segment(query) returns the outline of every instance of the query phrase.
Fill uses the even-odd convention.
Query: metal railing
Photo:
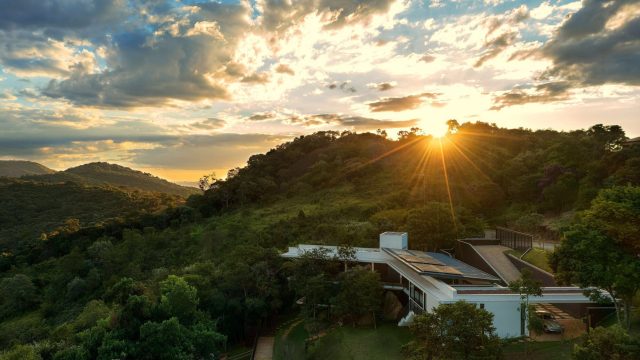
[[[501,245],[512,248],[512,249],[524,251],[533,247],[533,235],[524,233],[509,229],[501,227],[496,227],[496,239],[499,240]]]

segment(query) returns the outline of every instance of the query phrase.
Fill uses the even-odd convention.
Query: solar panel
[[[425,254],[425,255],[422,254],[418,256],[414,255],[399,255],[399,257],[408,262],[413,263],[429,264],[440,265],[444,265],[443,263],[430,256]]]
[[[443,273],[455,275],[462,275],[462,273],[456,269],[452,267],[448,266],[442,266],[430,264],[411,264],[414,266],[420,271],[422,272]]]

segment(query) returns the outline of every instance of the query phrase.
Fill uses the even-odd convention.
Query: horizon
[[[211,171],[224,178],[228,169],[244,165],[250,155],[264,152],[295,137],[325,130],[366,132],[384,128],[392,137],[401,130],[419,126],[426,134],[441,135],[446,119],[457,119],[460,123],[481,121],[507,128],[546,129],[565,131],[584,129],[596,124],[620,125],[630,138],[639,136],[640,41],[633,36],[640,23],[640,4],[636,1],[505,1],[499,0],[423,1],[385,0],[361,3],[352,1],[277,3],[265,1],[180,2],[171,0],[133,3],[117,1],[73,1],[9,3],[0,15],[0,159],[30,160],[57,170],[97,161],[119,164],[179,183],[194,182]]]
[[[168,169],[155,169],[160,171],[160,174],[146,169],[132,167],[124,163],[112,162],[106,162],[108,163],[128,167],[134,170],[141,171],[182,186],[198,187],[198,180],[206,175],[211,175],[212,172],[215,173],[217,178],[225,180],[227,176],[227,171],[233,168],[246,166],[248,158],[237,166],[232,167],[228,169],[224,169],[220,172],[210,171],[207,173],[200,174],[197,178],[189,179],[173,179],[169,177],[162,176],[162,171]],[[44,162],[40,162],[27,159],[13,158],[4,158],[0,157],[0,161],[32,161],[57,172],[92,163],[103,162],[101,161],[96,161],[80,163],[64,168],[54,168],[49,166]],[[447,138],[451,134],[443,132],[444,133],[438,135],[425,133],[419,134],[422,136],[431,136],[433,140],[438,140]],[[398,140],[397,134],[386,136],[388,139],[394,141]],[[554,129],[546,128],[548,129],[523,129],[528,131],[549,130],[558,131]],[[581,131],[588,130],[586,129],[575,129],[571,130],[561,130],[562,132]],[[362,133],[376,133],[371,131],[363,131]],[[311,135],[312,133],[300,134],[301,135]],[[627,134],[628,139],[634,137]],[[264,153],[270,149],[267,149],[261,153]],[[284,141],[294,140],[292,138]],[[247,156],[255,155],[253,153]],[[168,174],[172,173],[169,170]]]

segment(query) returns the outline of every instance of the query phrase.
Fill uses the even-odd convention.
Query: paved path
[[[499,245],[483,245],[474,247],[482,256],[496,271],[503,280],[508,283],[520,278],[520,273],[518,270],[504,253],[504,251],[511,250],[510,248]]]
[[[258,337],[254,360],[271,360],[273,356],[274,343],[275,337]]]

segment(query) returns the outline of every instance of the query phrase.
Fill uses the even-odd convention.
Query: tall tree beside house
[[[336,256],[339,261],[343,263],[344,267],[344,271],[347,271],[348,266],[356,262],[356,249],[348,244],[343,244],[337,247],[337,252]]]
[[[342,316],[350,318],[353,325],[355,326],[356,321],[367,314],[371,314],[375,325],[375,312],[380,309],[382,298],[382,288],[379,274],[371,271],[364,267],[355,267],[339,275],[340,287],[340,292],[331,300],[335,306],[335,313]]]
[[[640,289],[640,260],[638,256],[640,227],[640,187],[614,187],[610,189],[602,190],[592,204],[591,208],[581,214],[578,221],[564,234],[565,239],[550,257],[550,262],[558,280],[563,283],[573,283],[583,287],[593,300],[607,302],[613,301],[616,308],[619,322],[623,327],[629,329],[631,322],[631,307],[633,299]],[[600,289],[605,290],[608,294],[603,294]]]
[[[291,273],[290,282],[290,286],[298,298],[303,304],[303,310],[310,315],[315,319],[318,305],[328,305],[330,298],[333,285],[330,275],[334,270],[335,263],[332,261],[327,248],[318,248],[306,252],[296,260],[285,265]]]
[[[435,360],[480,359],[500,359],[502,355],[501,341],[495,332],[493,325],[493,314],[483,309],[478,308],[473,304],[461,301],[451,304],[442,304],[429,313],[424,313],[415,317],[410,329],[414,336],[414,339],[403,348],[409,360]]]
[[[509,286],[510,290],[519,294],[521,301],[520,309],[521,315],[521,334],[524,335],[525,331],[525,327],[528,327],[529,312],[530,308],[529,303],[530,296],[541,296],[542,294],[541,282],[533,279],[531,271],[525,268],[521,273],[521,278],[510,283]]]

